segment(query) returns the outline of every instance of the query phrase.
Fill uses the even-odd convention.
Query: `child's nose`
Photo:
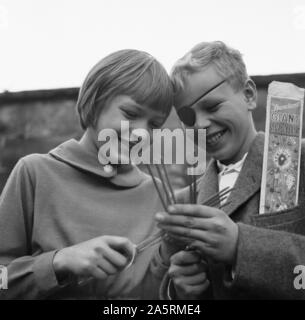
[[[196,127],[198,129],[204,129],[208,128],[211,124],[211,121],[208,115],[200,113],[201,114],[196,114],[195,128]]]

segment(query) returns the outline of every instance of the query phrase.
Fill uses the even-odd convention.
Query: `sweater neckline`
[[[131,170],[127,172],[118,174],[117,168],[115,166],[111,166],[113,170],[109,170],[109,165],[103,165],[98,161],[98,157],[97,153],[88,150],[81,145],[76,139],[71,139],[61,144],[49,152],[49,154],[58,160],[61,161],[78,169],[89,172],[101,177],[105,178],[114,185],[122,187],[135,187],[139,185],[144,179],[145,175],[137,166],[133,165]]]

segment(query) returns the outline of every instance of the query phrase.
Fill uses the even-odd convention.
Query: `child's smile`
[[[222,139],[226,133],[228,131],[225,129],[223,130],[217,131],[213,133],[207,134],[206,138],[207,148],[213,148],[217,147],[220,142],[224,139]]]
[[[252,123],[250,111],[256,107],[255,97],[255,91],[252,87],[252,82],[246,83],[244,88],[235,89],[229,82],[229,79],[224,81],[223,77],[217,72],[213,66],[209,66],[201,72],[188,75],[187,86],[184,90],[177,98],[175,102],[175,106],[178,110],[184,106],[188,106],[195,115],[195,119],[194,128],[198,129],[201,128],[206,129],[206,149],[210,156],[224,163],[234,163],[241,159],[248,149],[255,136],[256,132]]]

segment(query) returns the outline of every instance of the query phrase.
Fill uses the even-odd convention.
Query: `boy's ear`
[[[255,109],[257,105],[257,92],[255,83],[250,79],[248,79],[245,83],[243,92],[244,92],[245,99],[248,106],[248,110],[250,110],[250,111]]]

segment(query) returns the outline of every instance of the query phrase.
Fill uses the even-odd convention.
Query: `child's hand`
[[[175,298],[186,300],[189,299],[199,299],[201,294],[207,289],[210,283],[207,277],[207,264],[203,261],[198,253],[194,251],[181,251],[171,256],[171,264],[168,272],[174,286],[175,290]]]
[[[135,248],[131,241],[126,238],[114,236],[101,236],[85,242],[65,248],[57,252],[54,257],[53,264],[56,275],[59,279],[71,274],[81,279],[98,278],[96,279],[104,280],[109,276],[117,273],[126,267],[132,258]]]
[[[192,243],[192,242],[193,241],[188,238],[183,237],[179,236],[175,236],[174,234],[166,234],[162,237],[162,241],[160,247],[160,252],[162,259],[165,263],[169,265],[171,257],[176,253],[181,251],[185,249],[186,247]]]
[[[164,230],[170,235],[172,235],[192,239],[193,241],[189,247],[197,250],[202,253],[202,255],[217,262],[221,262],[232,265],[235,260],[238,235],[238,228],[237,224],[233,222],[227,214],[221,210],[207,206],[199,205],[180,204],[178,205],[174,205],[169,208],[169,214],[164,212],[156,214],[156,219],[160,228]]]

